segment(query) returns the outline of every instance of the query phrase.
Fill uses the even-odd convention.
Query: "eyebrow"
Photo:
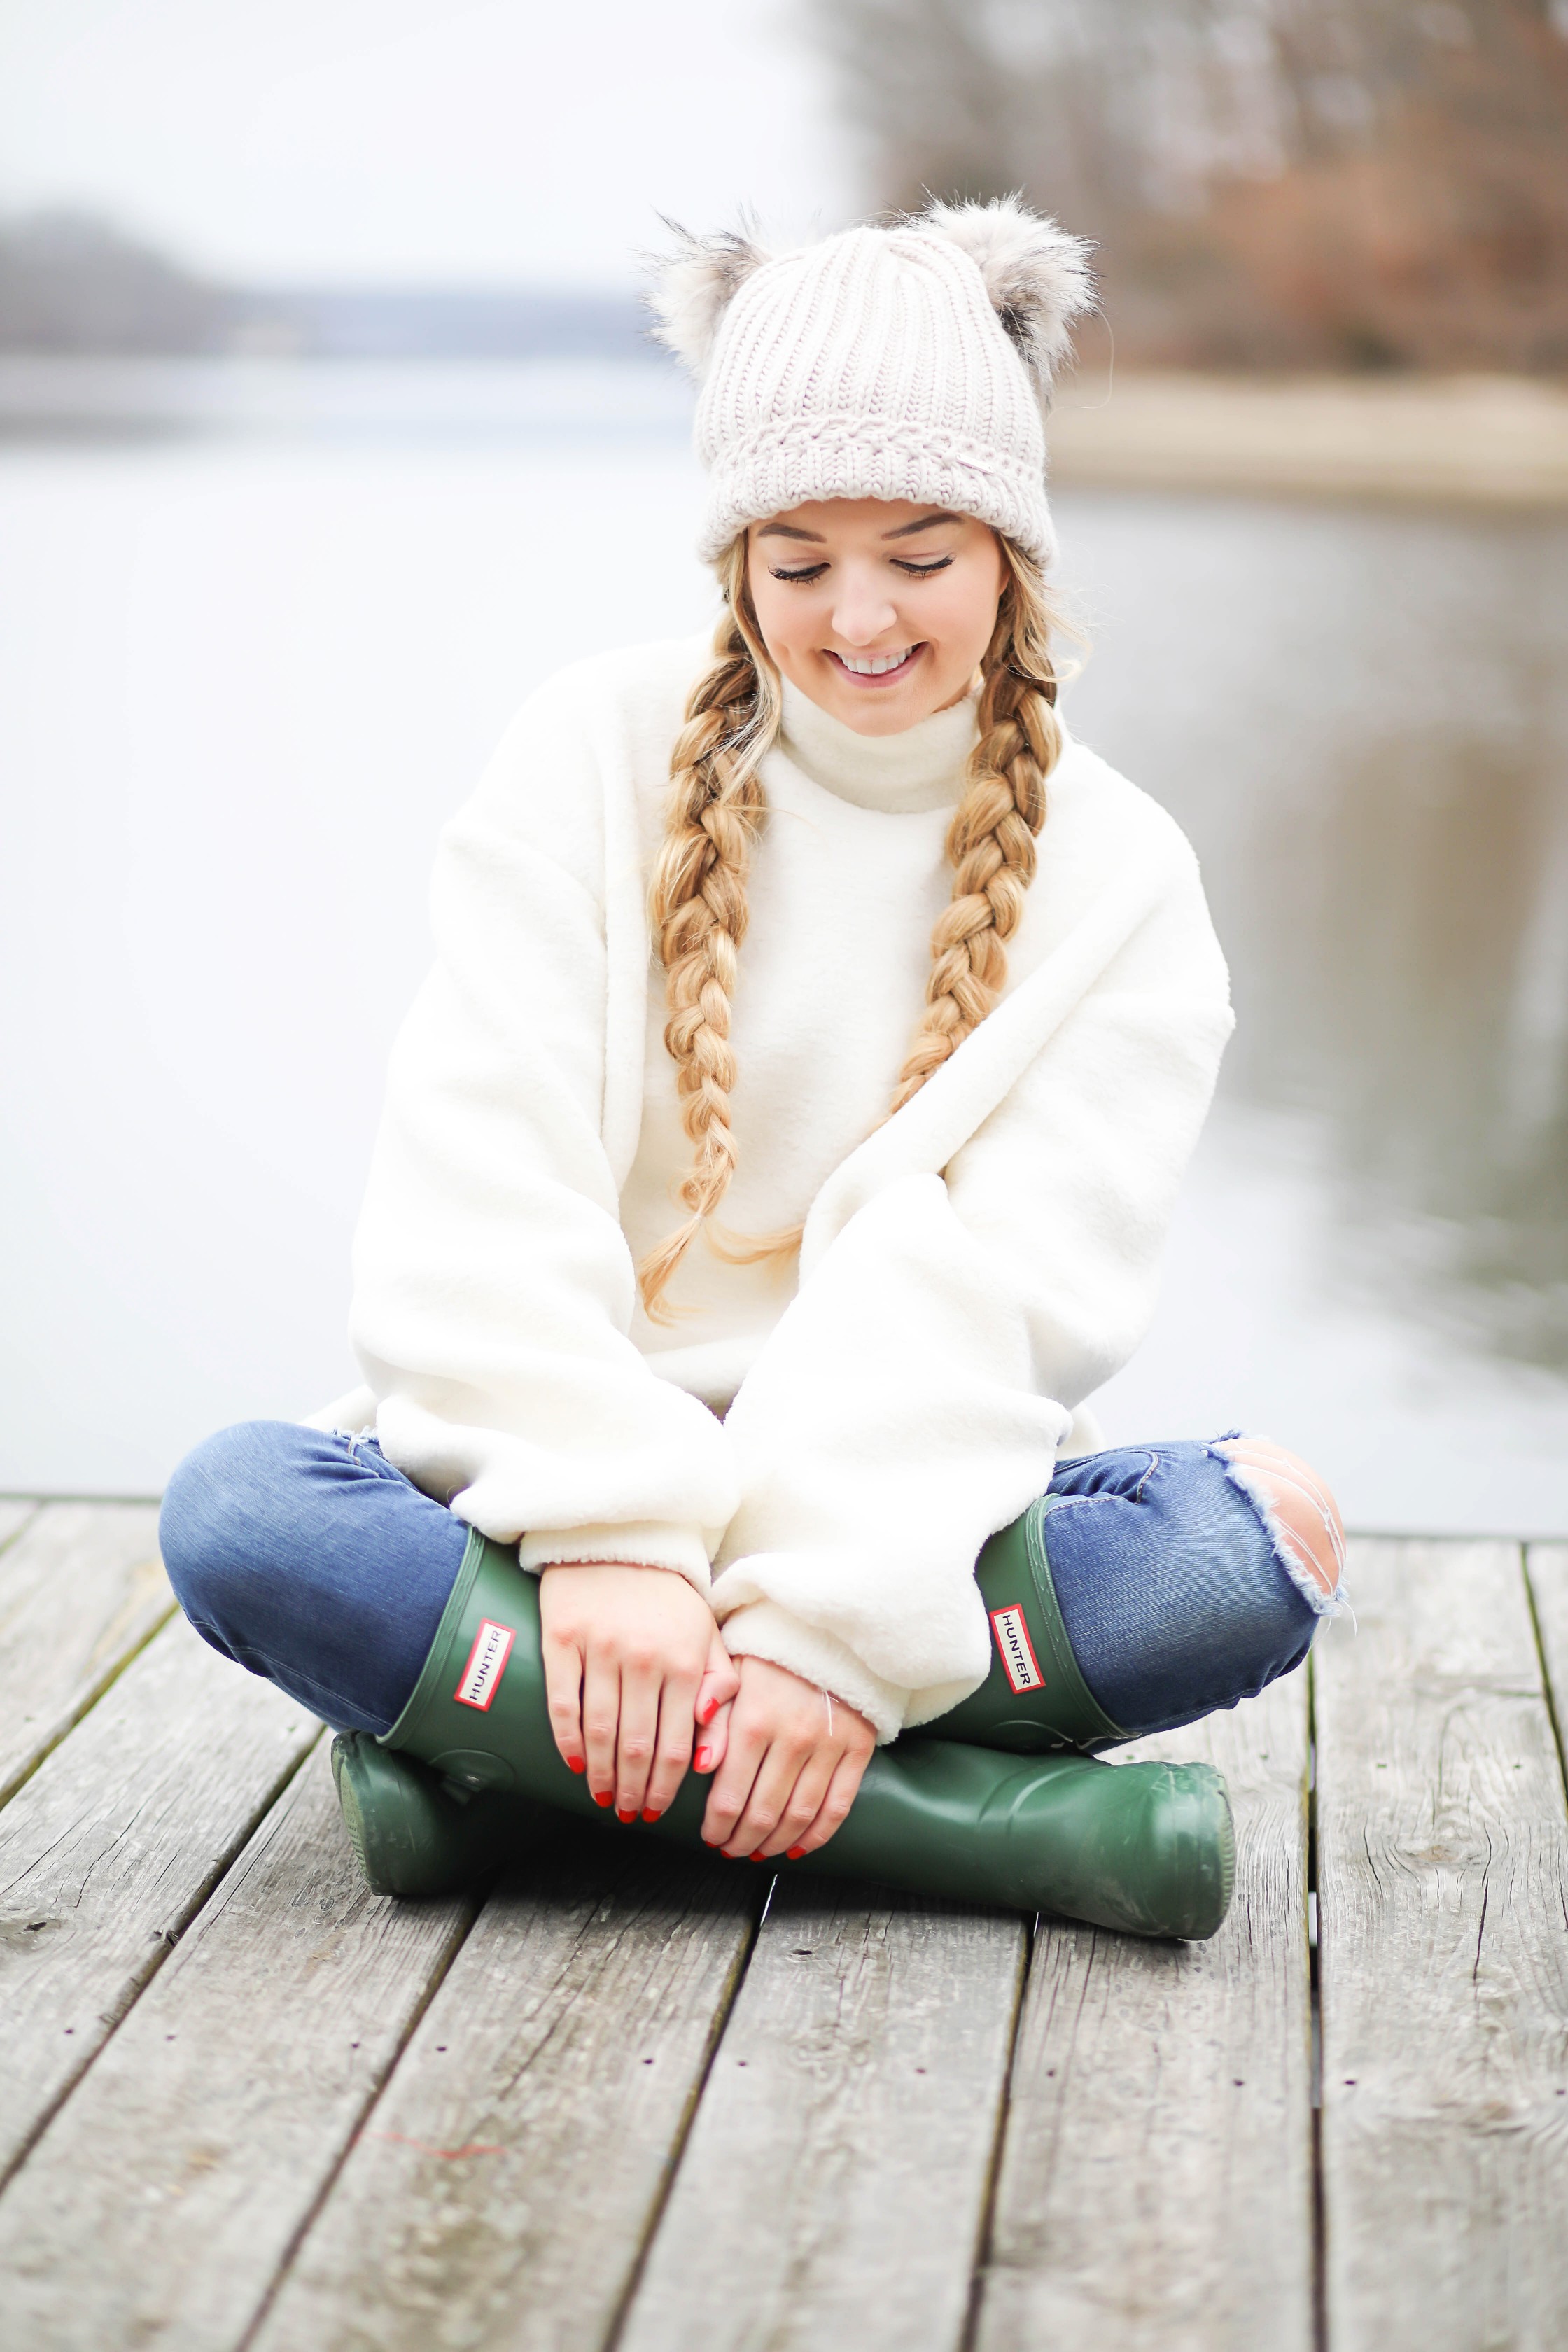
[[[955,512],[942,511],[912,521],[881,535],[884,540],[903,538],[939,525],[960,523],[963,518]]]
[[[884,541],[900,539],[940,525],[959,523],[964,519],[956,512],[942,511],[907,523],[881,535]],[[822,536],[774,520],[762,526],[758,537],[777,536],[817,545],[825,543]]]

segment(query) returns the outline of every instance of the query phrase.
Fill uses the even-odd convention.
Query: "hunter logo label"
[[[456,1700],[481,1711],[489,1709],[515,1636],[514,1631],[487,1619],[480,1623],[462,1675],[454,1695]]]
[[[1031,1645],[1022,1609],[1015,1605],[989,1612],[1000,1656],[1015,1693],[1021,1694],[1042,1689],[1045,1682]]]

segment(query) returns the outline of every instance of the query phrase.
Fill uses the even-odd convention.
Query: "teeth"
[[[878,676],[898,667],[909,658],[914,648],[907,646],[899,652],[874,656],[858,658],[843,655],[835,656],[845,667],[858,676]]]

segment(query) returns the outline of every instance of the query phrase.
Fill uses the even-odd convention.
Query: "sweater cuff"
[[[894,1740],[901,1729],[910,1693],[878,1677],[838,1637],[810,1624],[773,1601],[763,1600],[742,1605],[724,1619],[721,1631],[731,1656],[755,1655],[794,1673],[858,1711],[874,1726],[879,1745]]]
[[[565,1530],[546,1530],[523,1535],[517,1549],[521,1567],[535,1574],[551,1566],[564,1564],[619,1564],[668,1570],[684,1576],[705,1599],[710,1594],[711,1580],[708,1549],[700,1528],[657,1522],[591,1525]]]

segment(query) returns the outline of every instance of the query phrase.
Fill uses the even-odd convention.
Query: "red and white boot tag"
[[[1045,1680],[1030,1643],[1024,1612],[1016,1605],[989,1612],[1001,1659],[1015,1694],[1022,1694],[1044,1688]]]
[[[515,1637],[515,1631],[486,1619],[480,1623],[467,1663],[454,1694],[455,1700],[481,1711],[489,1709]]]

